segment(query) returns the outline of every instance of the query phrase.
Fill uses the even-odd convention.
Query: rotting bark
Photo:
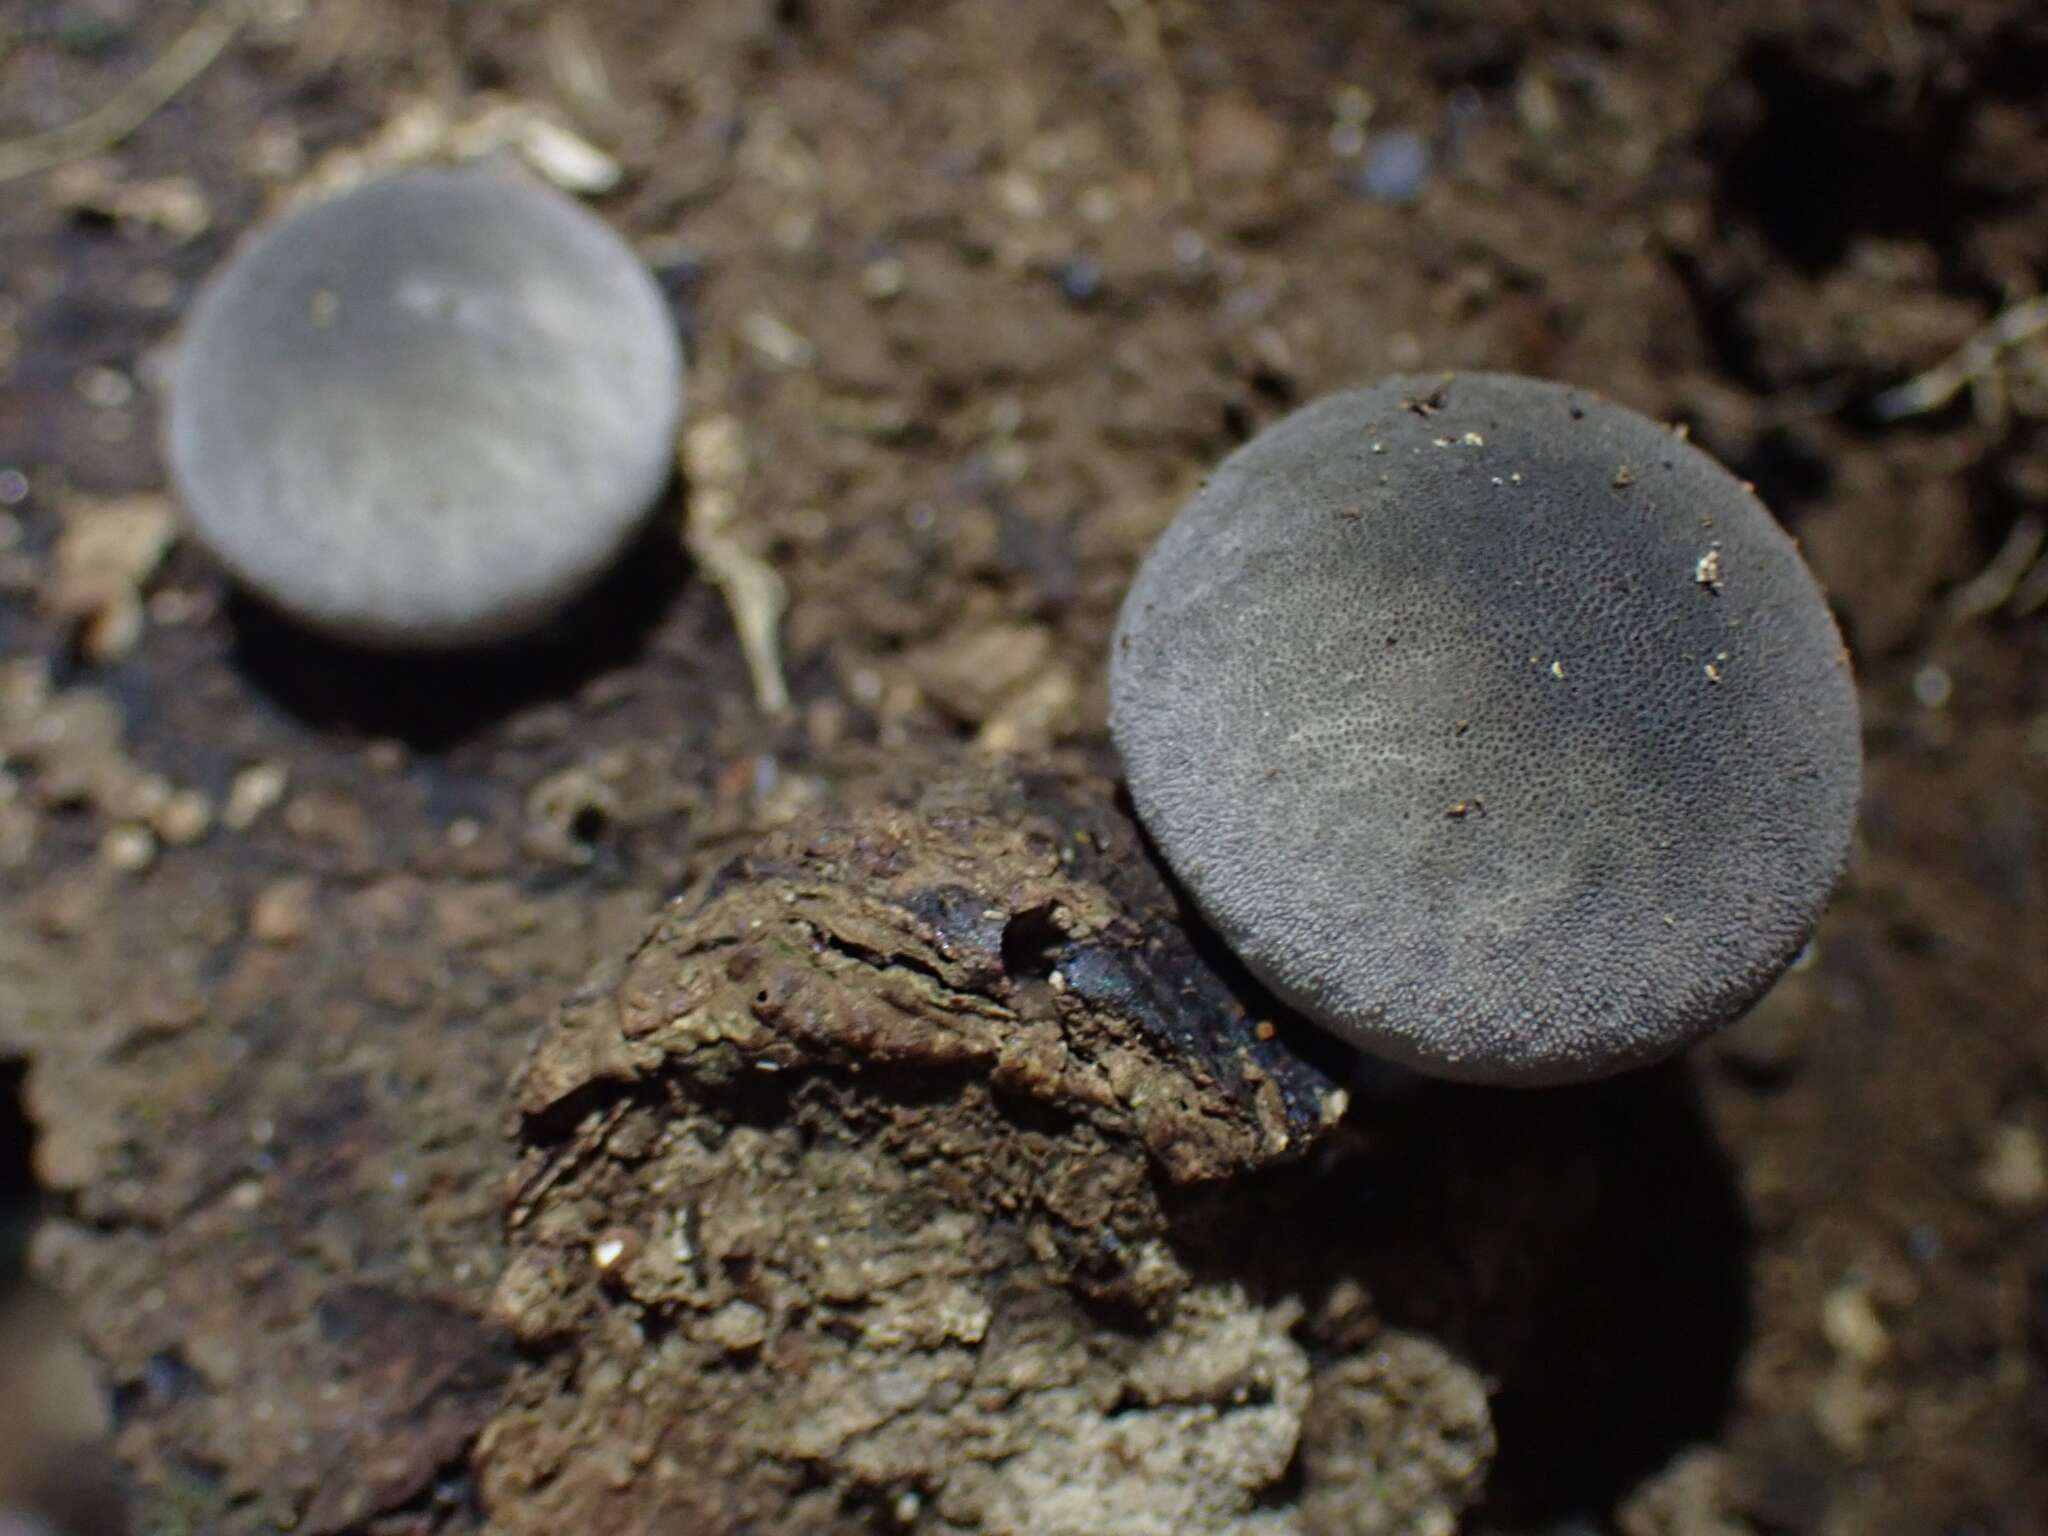
[[[1331,1262],[1350,1237],[1288,1255],[1258,1175],[1298,1156],[1335,1128],[1346,1102],[1320,1041],[1284,1035],[1192,946],[1105,778],[967,766],[937,783],[858,779],[842,800],[771,831],[672,906],[638,948],[570,1000],[539,1043],[517,1092],[522,1156],[512,1195],[513,1251],[494,1311],[535,1353],[478,1452],[493,1528],[510,1533],[580,1530],[1272,1533],[1445,1531],[1481,1488],[1493,1438],[1480,1378],[1429,1340],[1380,1331],[1364,1293]]]

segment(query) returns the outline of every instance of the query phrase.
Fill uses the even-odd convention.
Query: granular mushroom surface
[[[671,474],[684,368],[675,326],[655,281],[611,228],[561,193],[513,172],[482,166],[394,175],[290,215],[238,252],[197,301],[172,364],[165,444],[173,477],[199,536],[247,588],[308,627],[357,643],[402,649],[500,640],[542,622],[592,583],[628,542]]]
[[[1233,453],[1157,542],[1126,598],[1112,652],[1111,721],[1140,817],[1194,902],[1257,976],[1287,1004],[1361,1047],[1437,1076],[1524,1086],[1594,1078],[1666,1056],[1742,1011],[1803,946],[1847,858],[1860,784],[1859,722],[1847,656],[1823,597],[1792,542],[1748,488],[1673,431],[1581,389],[1505,375],[1406,377],[1320,400]]]

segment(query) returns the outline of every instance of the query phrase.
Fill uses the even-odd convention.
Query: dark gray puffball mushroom
[[[671,476],[684,366],[674,322],[652,277],[616,232],[563,194],[510,170],[482,167],[400,173],[293,213],[243,247],[197,300],[171,364],[165,439],[172,478],[199,537],[247,588],[309,628],[359,644],[395,648],[445,647],[501,640],[541,623],[592,584],[628,543]]]
[[[1853,830],[1860,780],[1859,716],[1847,656],[1822,594],[1790,540],[1748,488],[1671,430],[1578,388],[1508,376],[1403,377],[1319,401],[1266,431],[1229,457],[1148,554],[1122,609],[1111,665],[1111,725],[1143,824],[1202,914],[1277,998],[1355,1045],[1433,1075],[1490,1084],[1541,1085],[1596,1078],[1666,1056],[1732,1018],[1765,990],[1804,945],[1844,865]]]

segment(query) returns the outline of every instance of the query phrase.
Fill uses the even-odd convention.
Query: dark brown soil
[[[65,1414],[24,1389],[0,1404],[0,1510],[115,1478],[142,1532],[884,1531],[1566,1532],[2024,1536],[2048,1528],[2048,583],[2034,566],[2048,504],[2048,351],[2011,347],[1948,405],[1890,420],[1875,397],[1944,359],[2048,273],[2048,16],[1993,0],[1697,5],[1450,0],[1367,6],[1176,0],[261,1],[218,63],[110,154],[0,191],[0,1261],[69,1306],[113,1454],[10,1455]],[[1316,1109],[1346,1068],[1266,1010],[1204,937],[1184,932],[1118,801],[1103,734],[1103,645],[1136,559],[1215,459],[1298,401],[1395,370],[1486,367],[1567,378],[1674,421],[1746,477],[1803,541],[1857,655],[1870,761],[1859,849],[1809,961],[1735,1028],[1675,1065],[1585,1090],[1522,1096],[1363,1079],[1334,1130]],[[306,640],[225,592],[199,553],[164,537],[151,362],[203,274],[294,186],[447,144],[495,98],[543,104],[626,170],[598,207],[639,243],[677,305],[690,347],[694,474],[617,579],[536,644],[428,665],[371,661]],[[0,0],[0,136],[74,119],[132,78],[199,13],[183,0]],[[680,519],[711,492],[732,495],[732,536],[786,582],[787,716],[763,714],[722,596],[680,552]],[[717,1041],[632,1029],[626,957],[657,967],[638,986],[734,1001]],[[46,1329],[0,1329],[0,1381],[26,1381],[9,1350],[62,1351]]]

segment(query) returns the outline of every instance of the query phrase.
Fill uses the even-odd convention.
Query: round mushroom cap
[[[399,174],[293,213],[240,250],[197,301],[171,366],[166,443],[172,477],[200,537],[247,588],[308,627],[359,644],[397,648],[456,646],[502,639],[542,622],[594,582],[628,542],[671,476],[684,366],[673,318],[652,277],[617,233],[565,195],[521,175],[480,166]]]
[[[1403,377],[1322,400],[1269,429],[1228,458],[1147,556],[1122,609],[1111,664],[1111,723],[1140,819],[1199,910],[1278,999],[1358,1046],[1435,1076],[1531,1086],[1591,1079],[1666,1056],[1735,1016],[1775,979],[1805,943],[1847,859],[1860,787],[1859,720],[1848,659],[1823,597],[1792,542],[1748,488],[1673,431],[1583,390],[1512,376]]]

